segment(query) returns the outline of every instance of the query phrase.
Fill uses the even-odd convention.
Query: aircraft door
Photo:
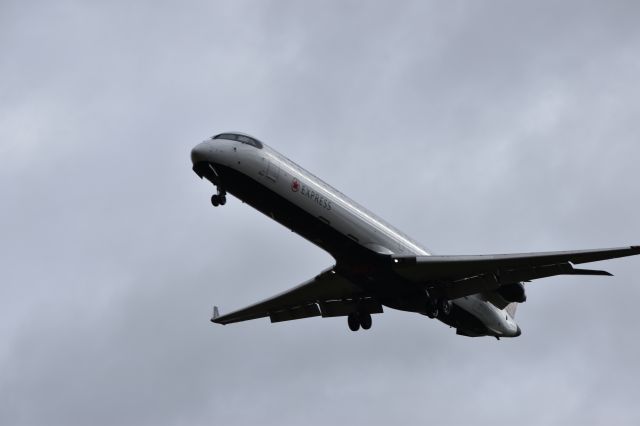
[[[281,173],[279,166],[273,162],[268,159],[269,158],[262,158],[263,166],[260,174],[264,176],[268,180],[274,183],[276,183]]]

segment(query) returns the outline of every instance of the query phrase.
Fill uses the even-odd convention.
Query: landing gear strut
[[[211,196],[211,202],[214,207],[226,204],[226,191],[223,186],[220,176],[212,164],[208,164],[208,169],[209,173],[206,177],[217,187],[217,193]]]
[[[357,331],[360,327],[364,330],[370,329],[372,325],[372,319],[370,314],[366,312],[354,312],[348,315],[348,325],[351,331]]]

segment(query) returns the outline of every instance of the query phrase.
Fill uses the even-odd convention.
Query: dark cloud
[[[616,278],[552,278],[529,286],[529,300],[517,313],[524,335],[514,340],[468,339],[425,317],[387,310],[369,333],[350,333],[343,319],[313,319],[275,325],[262,320],[222,328],[207,322],[214,301],[227,311],[300,283],[332,262],[326,254],[234,199],[222,210],[207,204],[212,188],[190,172],[189,149],[199,141],[221,130],[242,130],[260,138],[439,253],[473,253],[590,248],[639,243],[637,166],[639,39],[636,2],[493,3],[457,2],[328,2],[191,2],[117,3],[63,2],[4,2],[0,8],[0,184],[2,232],[0,282],[0,424],[244,424],[413,423],[636,424],[640,418],[635,402],[640,347],[635,341],[635,302],[640,296],[634,258],[603,263]]]

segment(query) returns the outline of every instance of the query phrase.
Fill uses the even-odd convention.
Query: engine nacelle
[[[520,281],[516,283],[509,284],[501,286],[497,289],[497,293],[508,302],[513,302],[522,303],[526,301],[526,295],[525,291],[524,286]]]

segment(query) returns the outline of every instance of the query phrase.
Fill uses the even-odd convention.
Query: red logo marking
[[[295,178],[294,178],[291,185],[291,189],[293,192],[297,192],[300,188],[300,182]]]

